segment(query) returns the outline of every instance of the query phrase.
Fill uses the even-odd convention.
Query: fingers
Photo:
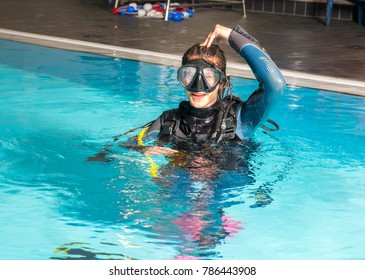
[[[219,40],[220,32],[220,25],[216,25],[213,31],[210,33],[209,34],[206,40],[203,45],[204,47],[205,45],[208,49],[213,43],[215,39],[216,40],[218,44]]]
[[[209,33],[209,34],[204,42],[200,44],[200,46],[204,46],[209,48],[214,40],[215,38],[215,34],[214,36],[213,32]]]
[[[202,46],[209,48],[212,44],[213,43],[216,36],[214,32],[210,32],[208,36],[202,44],[199,45]]]
[[[216,39],[217,43],[227,43],[232,29],[217,24],[212,32],[210,33],[209,34],[204,42],[200,44],[200,46],[204,46],[209,48]]]

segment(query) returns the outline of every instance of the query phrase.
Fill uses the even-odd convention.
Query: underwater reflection
[[[236,144],[225,144],[210,146],[191,146],[180,143],[174,149],[181,151],[173,156],[155,156],[147,157],[139,152],[122,147],[116,143],[109,147],[108,162],[85,163],[85,169],[88,173],[87,177],[94,176],[89,171],[95,169],[95,178],[92,185],[78,184],[78,197],[83,201],[76,213],[74,203],[72,215],[77,221],[90,221],[107,234],[112,231],[112,238],[108,237],[103,239],[114,246],[106,246],[98,243],[99,237],[91,245],[80,245],[75,241],[72,246],[62,245],[56,251],[55,258],[124,259],[216,259],[224,257],[220,251],[220,245],[224,244],[227,238],[236,238],[245,228],[243,217],[229,208],[246,203],[251,208],[268,206],[273,200],[272,195],[275,184],[285,176],[289,162],[285,149],[273,150],[268,140],[264,144],[254,141]],[[268,157],[275,158],[280,165],[267,164]],[[104,181],[97,180],[102,172]],[[270,143],[276,145],[276,139]]]
[[[244,229],[243,222],[227,215],[225,210],[233,205],[245,203],[242,193],[248,186],[252,186],[256,182],[251,157],[260,149],[260,144],[251,141],[246,143],[228,146],[190,147],[178,146],[180,153],[166,157],[167,162],[159,166],[157,172],[149,178],[150,183],[133,181],[124,162],[120,160],[121,168],[121,178],[127,179],[128,183],[122,186],[123,182],[114,182],[115,189],[119,189],[121,203],[119,207],[122,218],[121,222],[129,228],[138,228],[157,243],[172,245],[178,253],[172,259],[202,259],[219,258],[220,254],[216,249],[217,245],[222,244],[226,238],[231,238]],[[257,199],[253,207],[264,206],[271,203],[270,188],[255,190],[254,195]],[[131,176],[135,179],[139,176]]]

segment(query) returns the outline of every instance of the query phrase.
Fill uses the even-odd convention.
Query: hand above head
[[[232,31],[232,29],[221,25],[217,24],[212,32],[210,33],[209,34],[204,42],[199,45],[204,46],[205,46],[209,48],[214,41],[215,39],[217,43],[228,43],[229,38],[230,34]]]

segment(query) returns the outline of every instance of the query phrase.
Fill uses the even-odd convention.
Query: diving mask
[[[191,92],[200,92],[209,93],[213,91],[219,84],[222,80],[224,76],[221,70],[217,68],[212,64],[203,59],[195,59],[184,65],[179,68],[177,74],[177,79],[185,89]]]

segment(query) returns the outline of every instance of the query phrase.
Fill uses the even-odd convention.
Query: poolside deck
[[[19,40],[23,33],[10,36],[8,30],[12,30],[84,41],[95,43],[94,48],[100,48],[100,44],[137,50],[129,58],[137,57],[139,50],[157,52],[171,55],[170,60],[177,60],[189,46],[196,42],[203,41],[216,23],[232,27],[239,24],[255,36],[268,51],[273,59],[283,71],[290,84],[334,90],[365,96],[365,28],[351,21],[332,20],[331,27],[325,27],[325,19],[268,14],[249,12],[247,18],[243,19],[239,10],[216,8],[198,8],[194,17],[180,22],[171,21],[167,22],[160,19],[151,19],[128,16],[112,15],[111,8],[104,0],[69,0],[55,1],[39,0],[19,2],[11,0],[2,0],[0,6],[0,32],[0,38],[10,38]],[[237,63],[242,64],[240,57],[227,46],[223,46],[233,73],[240,68]],[[83,46],[91,50],[93,47]],[[158,56],[154,61],[159,62]]]

